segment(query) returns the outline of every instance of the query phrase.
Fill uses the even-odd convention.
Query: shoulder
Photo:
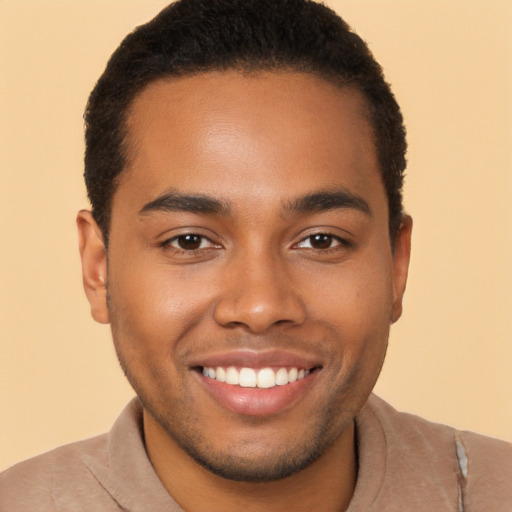
[[[428,478],[429,474],[451,467],[455,469],[465,511],[512,510],[512,443],[467,431],[460,431],[448,426],[428,421],[415,415],[396,411],[394,408],[376,396],[371,396],[367,406],[379,422],[384,433],[389,452],[394,452],[396,460],[409,460],[409,465],[414,464]]]
[[[385,401],[374,395],[370,395],[367,406],[376,417],[388,436],[398,436],[402,440],[409,438],[415,441],[422,437],[428,445],[448,441],[452,444],[457,442],[467,444],[477,459],[491,458],[495,463],[502,462],[507,466],[511,464],[512,460],[506,456],[512,453],[512,443],[472,432],[458,430],[450,426],[429,421],[417,415],[398,411]],[[503,454],[496,459],[497,453]]]
[[[44,512],[58,510],[75,511],[71,503],[84,502],[76,499],[80,495],[88,495],[86,502],[93,497],[101,495],[100,502],[104,501],[104,493],[89,468],[90,461],[95,461],[100,464],[105,464],[107,457],[107,434],[97,437],[63,446],[49,452],[16,464],[0,474],[0,512],[13,512],[29,510],[33,512]]]
[[[119,510],[154,510],[145,503],[154,500],[167,504],[154,509],[169,509],[168,503],[169,497],[153,470],[145,450],[142,431],[142,410],[138,399],[133,399],[125,408],[115,422],[110,432],[90,439],[66,445],[18,464],[0,474],[0,512],[82,512],[86,511],[119,512]]]
[[[512,510],[512,444],[507,442],[488,437],[471,432],[465,432],[455,431],[458,452],[464,478],[464,485],[462,490],[465,497],[465,502],[469,511],[501,510],[504,506],[508,510]],[[490,506],[491,503],[496,505]]]

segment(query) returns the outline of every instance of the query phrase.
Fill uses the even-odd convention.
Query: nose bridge
[[[222,292],[216,305],[215,316],[218,323],[225,326],[242,325],[254,332],[261,332],[278,323],[301,324],[305,319],[305,310],[299,297],[295,292],[285,258],[275,251],[259,247],[252,250],[240,251],[228,264],[223,279]]]

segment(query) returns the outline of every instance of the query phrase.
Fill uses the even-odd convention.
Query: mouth
[[[240,415],[259,416],[269,416],[281,413],[293,407],[309,395],[323,367],[319,361],[280,351],[257,352],[247,351],[234,352],[214,355],[205,358],[191,367],[202,387],[218,406]]]
[[[244,388],[270,389],[279,386],[284,386],[306,378],[311,372],[319,369],[319,367],[308,368],[292,367],[291,368],[281,367],[277,369],[270,367],[266,367],[258,369],[247,367],[238,368],[234,366],[222,367],[204,367],[197,368],[203,376],[232,386],[236,386]]]

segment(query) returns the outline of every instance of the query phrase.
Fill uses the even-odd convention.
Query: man
[[[91,95],[87,110],[85,177],[93,212],[79,212],[78,223],[85,290],[96,321],[110,323],[119,360],[139,399],[128,406],[108,435],[65,447],[12,468],[0,477],[0,510],[300,510],[510,510],[511,446],[398,413],[371,394],[385,355],[390,324],[399,319],[407,275],[412,221],[402,210],[401,196],[406,144],[400,111],[375,61],[360,38],[327,8],[305,1],[182,0],[127,37],[112,58]]]

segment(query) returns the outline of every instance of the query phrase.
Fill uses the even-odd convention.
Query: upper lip
[[[200,356],[191,361],[191,367],[225,367],[232,366],[256,368],[273,367],[292,367],[308,369],[321,366],[320,360],[312,356],[284,350],[263,350],[259,351],[243,349],[216,353]]]

